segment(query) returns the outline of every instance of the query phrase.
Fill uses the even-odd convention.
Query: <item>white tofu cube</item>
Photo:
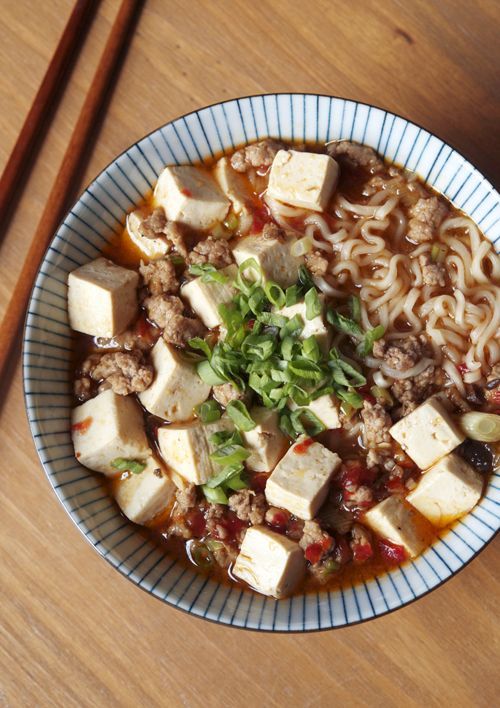
[[[231,283],[237,275],[237,267],[233,264],[221,270],[222,273],[228,277],[228,282],[224,284],[213,282],[203,282],[202,276],[190,281],[183,286],[181,290],[181,296],[187,300],[190,306],[202,321],[205,326],[209,328],[213,328],[222,325],[222,320],[218,309],[220,305],[229,303],[237,292]]]
[[[295,304],[281,309],[276,312],[290,319],[297,315],[301,317],[304,323],[304,327],[300,335],[300,339],[304,340],[311,336],[315,336],[321,351],[325,353],[328,351],[332,338],[331,330],[325,322],[324,315],[324,308],[325,300],[324,295],[318,296],[322,306],[322,312],[314,318],[308,320],[306,316],[306,307],[305,302],[299,302]]]
[[[249,413],[257,425],[253,430],[242,433],[245,445],[251,453],[245,462],[248,469],[259,472],[263,471],[267,472],[273,470],[279,460],[285,452],[287,445],[287,438],[281,431],[279,427],[279,417],[277,411],[272,410],[262,407],[255,407]]]
[[[82,465],[108,476],[115,476],[119,472],[110,464],[117,458],[135,459],[141,461],[151,455],[144,428],[143,413],[133,397],[116,395],[112,390],[107,390],[72,410],[72,436],[76,457]]]
[[[112,337],[124,331],[138,313],[137,291],[139,276],[137,272],[116,265],[111,261],[101,257],[72,271],[68,277],[68,310],[71,329],[93,336]]]
[[[284,536],[274,532],[262,526],[252,526],[247,530],[232,571],[235,576],[247,583],[254,589],[262,594],[272,596],[278,599],[291,594],[302,579],[305,572],[305,562],[302,550],[297,543]]]
[[[131,240],[134,244],[147,258],[152,260],[162,258],[168,251],[168,245],[166,239],[160,237],[151,239],[144,236],[141,231],[141,226],[142,222],[150,213],[149,207],[141,207],[127,214],[126,223],[126,228]]]
[[[299,518],[306,520],[313,519],[327,496],[330,482],[334,474],[341,464],[341,459],[337,454],[332,452],[318,442],[311,442],[308,438],[300,440],[292,445],[276,467],[267,481],[265,492],[268,503],[286,509]]]
[[[249,205],[251,205],[252,199],[251,187],[247,178],[234,170],[228,157],[222,157],[216,164],[214,168],[214,175],[217,182],[222,191],[231,202],[233,209],[236,214],[245,213],[249,213]]]
[[[186,421],[194,417],[193,409],[208,398],[211,387],[202,381],[192,364],[181,357],[177,351],[160,338],[151,351],[151,358],[155,373],[155,377],[151,385],[138,395],[143,406],[150,412],[159,417],[172,422]]]
[[[114,485],[114,492],[115,498],[124,515],[136,524],[143,525],[147,524],[166,511],[173,504],[176,487],[163,466],[151,455],[146,461],[146,468],[138,474],[131,473],[124,479],[117,480]]]
[[[436,527],[445,527],[471,510],[479,500],[482,492],[483,482],[481,475],[477,472],[464,460],[458,455],[452,453],[439,461],[422,476],[416,488],[407,496],[407,500]]]
[[[159,428],[158,433],[158,442],[161,455],[167,465],[186,481],[199,485],[204,484],[219,470],[218,466],[210,460],[210,454],[215,450],[210,438],[213,434],[222,430],[229,430],[233,427],[230,420],[223,418],[219,421],[206,425],[198,421],[185,425],[171,425]]]
[[[280,150],[276,155],[273,161],[270,172],[267,193],[270,197],[291,205],[308,209],[319,212],[325,209],[337,185],[339,176],[339,167],[337,162],[331,157],[325,154],[302,152],[291,150]]]
[[[287,287],[297,282],[299,268],[304,262],[303,256],[292,256],[291,247],[296,239],[288,239],[284,242],[277,239],[262,238],[261,234],[240,239],[236,244],[233,250],[233,255],[238,265],[251,258],[255,259],[260,266],[266,279],[275,281],[282,287]]]
[[[424,517],[404,500],[397,496],[391,496],[379,503],[364,514],[362,521],[379,536],[397,545],[403,546],[409,556],[414,557],[418,556],[431,540],[431,530],[428,523]]]
[[[169,220],[185,224],[194,229],[206,230],[224,219],[230,207],[230,202],[224,195],[209,172],[200,167],[188,166],[170,166],[165,168],[159,177],[154,192],[155,204],[163,207]]]
[[[330,430],[340,428],[341,424],[339,416],[339,400],[332,394],[326,394],[314,400],[305,407],[309,410],[322,422],[326,429]],[[296,404],[291,400],[288,407],[292,410],[296,410],[301,407]]]
[[[464,441],[465,437],[441,402],[435,397],[431,397],[417,408],[392,426],[389,432],[394,439],[400,444],[403,449],[421,469],[425,470],[450,452]]]

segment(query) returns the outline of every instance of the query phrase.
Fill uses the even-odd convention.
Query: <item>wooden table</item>
[[[405,609],[360,626],[310,635],[273,636],[229,629],[186,616],[144,594],[102,561],[69,520],[46,481],[33,447],[24,412],[20,370],[17,364],[0,423],[1,477],[0,510],[1,568],[0,706],[118,706],[494,706],[499,690],[498,582],[500,543],[494,542],[464,571],[440,589]],[[497,0],[383,1],[216,0],[149,0],[142,15],[82,186],[129,144],[161,124],[197,107],[233,96],[274,91],[307,91],[335,94],[374,103],[415,120],[454,145],[494,181],[500,179],[500,106],[497,77],[500,13]],[[0,33],[0,168],[4,164],[72,7],[70,0],[3,0]],[[118,0],[104,1],[1,251],[0,316],[6,304],[118,6]]]

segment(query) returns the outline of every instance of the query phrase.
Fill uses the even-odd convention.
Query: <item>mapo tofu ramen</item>
[[[152,197],[128,214],[125,234],[99,258],[69,275],[69,316],[76,337],[75,406],[72,429],[76,456],[83,465],[103,475],[123,514],[180,559],[208,573],[277,598],[301,591],[351,583],[420,555],[441,529],[469,512],[478,502],[496,462],[496,444],[500,438],[499,259],[473,222],[410,173],[384,162],[370,148],[344,141],[321,145],[289,145],[270,139],[246,146],[206,166],[167,166],[160,176]]]

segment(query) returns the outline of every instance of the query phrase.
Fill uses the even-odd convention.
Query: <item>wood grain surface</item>
[[[439,589],[406,608],[363,625],[308,635],[266,635],[218,626],[188,616],[143,593],[100,559],[67,517],[46,480],[35,453],[25,417],[18,357],[12,361],[12,381],[0,418],[1,483],[0,498],[0,705],[5,706],[352,706],[498,706],[500,642],[498,614],[500,545],[496,539],[468,568]],[[373,103],[421,123],[462,152],[498,186],[500,179],[500,100],[498,89],[500,6],[497,0],[377,0],[267,0],[149,0],[145,5],[99,137],[82,182],[82,187],[132,141],[172,118],[203,105],[234,96],[273,91],[307,91],[334,94]],[[5,163],[73,6],[68,0],[2,0],[0,34],[0,169]],[[0,252],[0,318],[8,301],[118,7],[118,0],[104,0]]]

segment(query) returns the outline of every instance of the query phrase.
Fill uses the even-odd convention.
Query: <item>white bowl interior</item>
[[[23,358],[26,405],[36,447],[51,485],[74,522],[104,558],[139,586],[168,603],[199,616],[233,626],[272,631],[305,631],[339,626],[369,619],[404,605],[441,584],[475,556],[499,529],[500,475],[494,474],[483,499],[469,515],[441,534],[439,540],[414,561],[352,588],[298,596],[278,601],[220,584],[180,565],[144,537],[119,512],[113,500],[106,495],[98,477],[81,466],[74,457],[70,434],[71,387],[70,376],[71,335],[66,309],[66,281],[68,272],[96,257],[123,224],[125,213],[150,190],[165,164],[196,162],[267,135],[302,141],[325,141],[342,138],[369,144],[386,157],[416,172],[474,219],[489,239],[496,243],[500,237],[500,202],[498,193],[468,161],[441,140],[403,118],[371,106],[339,98],[298,94],[273,94],[228,101],[196,111],[165,125],[126,150],[87,188],[63,222],[47,252],[33,290],[26,323]]]

